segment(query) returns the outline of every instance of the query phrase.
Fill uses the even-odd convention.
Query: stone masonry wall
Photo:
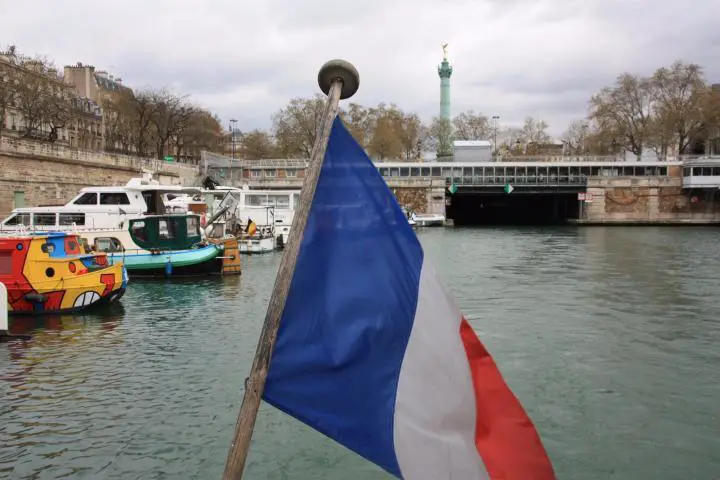
[[[681,186],[681,177],[647,178],[630,178],[615,177],[589,179],[587,191],[593,195],[593,203],[586,203],[584,220],[588,222],[603,223],[703,223],[720,221],[720,200],[712,191],[701,194],[685,192]]]
[[[418,213],[426,213],[428,206],[428,188],[424,187],[396,187],[392,189],[399,204],[412,210]]]

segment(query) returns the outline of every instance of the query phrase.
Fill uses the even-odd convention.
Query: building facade
[[[92,149],[102,145],[102,114],[99,105],[95,102],[77,95],[75,90],[55,68],[47,62],[15,54],[14,48],[0,53],[0,135],[49,142],[71,147]]]
[[[92,103],[100,107],[101,121],[100,132],[100,146],[94,145],[88,148],[104,149],[110,151],[123,151],[128,150],[127,145],[115,133],[113,127],[117,122],[116,113],[111,109],[102,107],[121,101],[123,95],[133,95],[132,90],[124,85],[120,77],[115,77],[102,70],[96,71],[94,66],[78,62],[74,65],[64,66],[64,80],[73,87],[77,96],[88,103]],[[96,139],[96,135],[89,135]],[[78,124],[78,130],[82,126]],[[83,129],[83,138],[85,137]]]

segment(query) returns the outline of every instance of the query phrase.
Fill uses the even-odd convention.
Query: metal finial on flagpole
[[[353,65],[343,60],[336,60],[327,61],[321,68],[318,74],[318,83],[320,88],[327,96],[324,114],[318,129],[310,160],[300,195],[299,204],[294,217],[286,247],[283,254],[261,332],[237,421],[234,437],[226,463],[223,480],[241,480],[257,414],[262,397],[271,357],[286,299],[288,294],[303,236],[320,173],[333,122],[338,112],[340,99],[346,99],[355,94],[359,87],[359,74]]]

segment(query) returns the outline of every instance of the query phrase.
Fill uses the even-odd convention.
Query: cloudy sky
[[[60,65],[82,61],[121,77],[130,87],[165,87],[191,95],[195,102],[218,113],[225,122],[234,116],[240,129],[270,128],[272,114],[294,96],[309,96],[318,91],[316,81],[318,67],[330,58],[343,58],[355,64],[361,74],[361,88],[353,100],[366,106],[392,102],[429,120],[439,112],[439,81],[436,70],[442,56],[441,44],[446,41],[454,71],[452,79],[452,115],[468,109],[501,116],[501,125],[519,124],[525,116],[536,116],[549,121],[552,133],[560,134],[570,120],[586,115],[588,97],[623,71],[646,74],[677,59],[703,64],[709,81],[720,81],[720,0],[353,0],[127,0],[111,2],[92,0],[43,0],[23,1],[0,1],[0,45],[16,44],[22,52],[45,54]]]

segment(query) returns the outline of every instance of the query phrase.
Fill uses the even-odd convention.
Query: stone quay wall
[[[155,171],[155,178],[163,184],[174,185],[195,185],[198,180],[198,167],[182,164],[173,164],[158,160],[111,154],[103,152],[90,152],[44,143],[39,143],[11,138],[0,138],[0,219],[4,219],[16,206],[16,202],[22,201],[26,206],[63,205],[76,196],[81,188],[89,186],[103,186],[124,185],[130,178],[142,176],[143,171]]]
[[[593,194],[593,202],[585,204],[584,217],[580,223],[611,224],[632,224],[636,223],[659,224],[704,224],[720,222],[720,203],[710,189],[705,195],[692,194],[682,190],[682,178],[669,176],[652,178],[610,178],[596,177],[589,179],[587,192]]]

